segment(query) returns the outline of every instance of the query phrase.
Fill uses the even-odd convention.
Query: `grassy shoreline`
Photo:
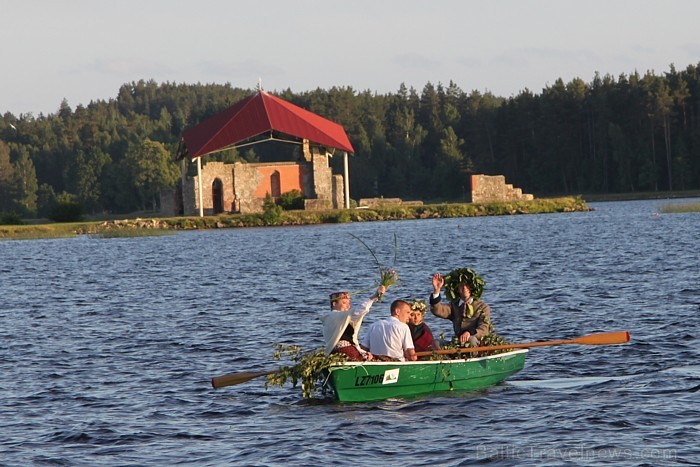
[[[687,202],[683,203],[668,203],[661,205],[660,210],[661,213],[669,214],[672,213],[681,213],[700,212],[700,202]]]
[[[530,201],[505,202],[481,204],[461,203],[445,203],[416,206],[410,205],[388,205],[371,209],[334,210],[316,211],[284,211],[278,214],[225,214],[217,216],[196,217],[150,218],[123,219],[69,223],[55,223],[24,225],[0,225],[0,239],[32,239],[69,237],[84,234],[94,235],[100,237],[119,237],[142,236],[150,231],[155,235],[157,230],[184,230],[276,226],[291,226],[338,223],[467,217],[571,212],[591,210],[581,197],[563,197],[561,198],[537,199]],[[123,231],[117,234],[113,231]]]
[[[581,197],[588,202],[628,201],[639,200],[660,200],[667,199],[690,198],[700,198],[700,190],[689,190],[685,191],[677,191],[669,192],[665,191],[649,192],[624,193],[586,194]]]

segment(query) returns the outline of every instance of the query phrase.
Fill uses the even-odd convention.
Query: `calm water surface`
[[[657,215],[661,201],[592,203],[595,212],[581,213],[190,232],[164,237],[112,239],[88,238],[0,242],[0,398],[0,465],[278,465],[399,465],[691,465],[700,463],[700,346],[698,340],[700,308],[700,213]],[[388,315],[388,303],[395,298],[426,298],[432,273],[473,266],[486,280],[484,299],[490,304],[497,331],[512,342],[564,339],[597,332],[629,330],[633,342],[617,346],[562,346],[531,349],[524,370],[490,390],[346,405],[325,399],[302,400],[299,388],[264,389],[264,379],[213,391],[208,379],[225,373],[276,368],[271,358],[273,343],[299,344],[308,350],[322,345],[318,314],[327,307],[326,294],[338,289],[356,291],[375,286],[378,271],[370,253],[349,234],[365,239],[385,265],[393,264],[395,233],[399,243],[397,263],[402,280],[365,320],[366,325]],[[436,332],[450,333],[449,322],[427,315],[427,321]]]

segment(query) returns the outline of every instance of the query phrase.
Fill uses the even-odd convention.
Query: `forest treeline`
[[[464,200],[469,173],[504,174],[508,182],[538,196],[590,193],[620,193],[700,189],[700,63],[679,71],[672,64],[667,72],[613,76],[596,74],[590,83],[578,78],[566,83],[560,78],[537,94],[526,89],[508,98],[477,91],[465,92],[455,84],[427,83],[421,91],[401,85],[396,93],[381,94],[342,87],[295,93],[289,89],[273,94],[343,125],[357,153],[349,159],[352,198],[381,196],[429,200]],[[180,172],[174,160],[182,131],[256,92],[226,84],[182,84],[142,80],[122,85],[115,99],[99,100],[73,108],[64,100],[55,114],[41,115],[4,113],[0,122],[0,212],[15,212],[22,216],[47,216],[57,203],[70,204],[86,213],[125,213],[157,207],[160,189],[177,183]],[[207,159],[258,161],[266,158],[266,143],[238,152],[234,150]],[[334,172],[341,173],[342,157],[333,157]]]

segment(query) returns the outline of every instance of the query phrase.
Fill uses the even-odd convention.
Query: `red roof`
[[[354,153],[354,150],[342,126],[263,91],[258,93],[237,103],[216,115],[183,132],[182,138],[189,158],[194,158],[206,155],[237,144],[246,140],[273,130],[282,133],[304,139],[328,147]]]

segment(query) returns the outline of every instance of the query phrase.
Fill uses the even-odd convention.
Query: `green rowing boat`
[[[592,334],[570,339],[486,346],[461,349],[447,349],[425,352],[417,352],[417,356],[481,354],[504,349],[508,352],[489,356],[464,359],[405,362],[344,362],[331,366],[325,384],[331,384],[339,401],[367,401],[453,390],[479,390],[496,384],[523,368],[528,348],[571,344],[590,345],[606,345],[626,343],[630,341],[630,333],[626,331]],[[295,367],[283,367],[277,370],[226,374],[211,379],[212,387],[217,388],[240,384],[255,378],[279,373],[285,375],[277,385],[283,385],[290,370],[302,368],[298,362]],[[322,373],[303,373],[304,378],[311,378],[306,384],[315,384],[317,376]],[[297,377],[302,379],[302,388],[305,380],[297,374],[293,379],[296,385]],[[323,354],[323,348],[316,351]],[[313,359],[317,355],[309,354]]]
[[[527,349],[520,349],[509,352],[489,356],[463,359],[404,362],[346,362],[330,367],[329,381],[339,401],[344,402],[360,402],[410,396],[443,391],[479,390],[495,385],[515,373],[523,369]]]

